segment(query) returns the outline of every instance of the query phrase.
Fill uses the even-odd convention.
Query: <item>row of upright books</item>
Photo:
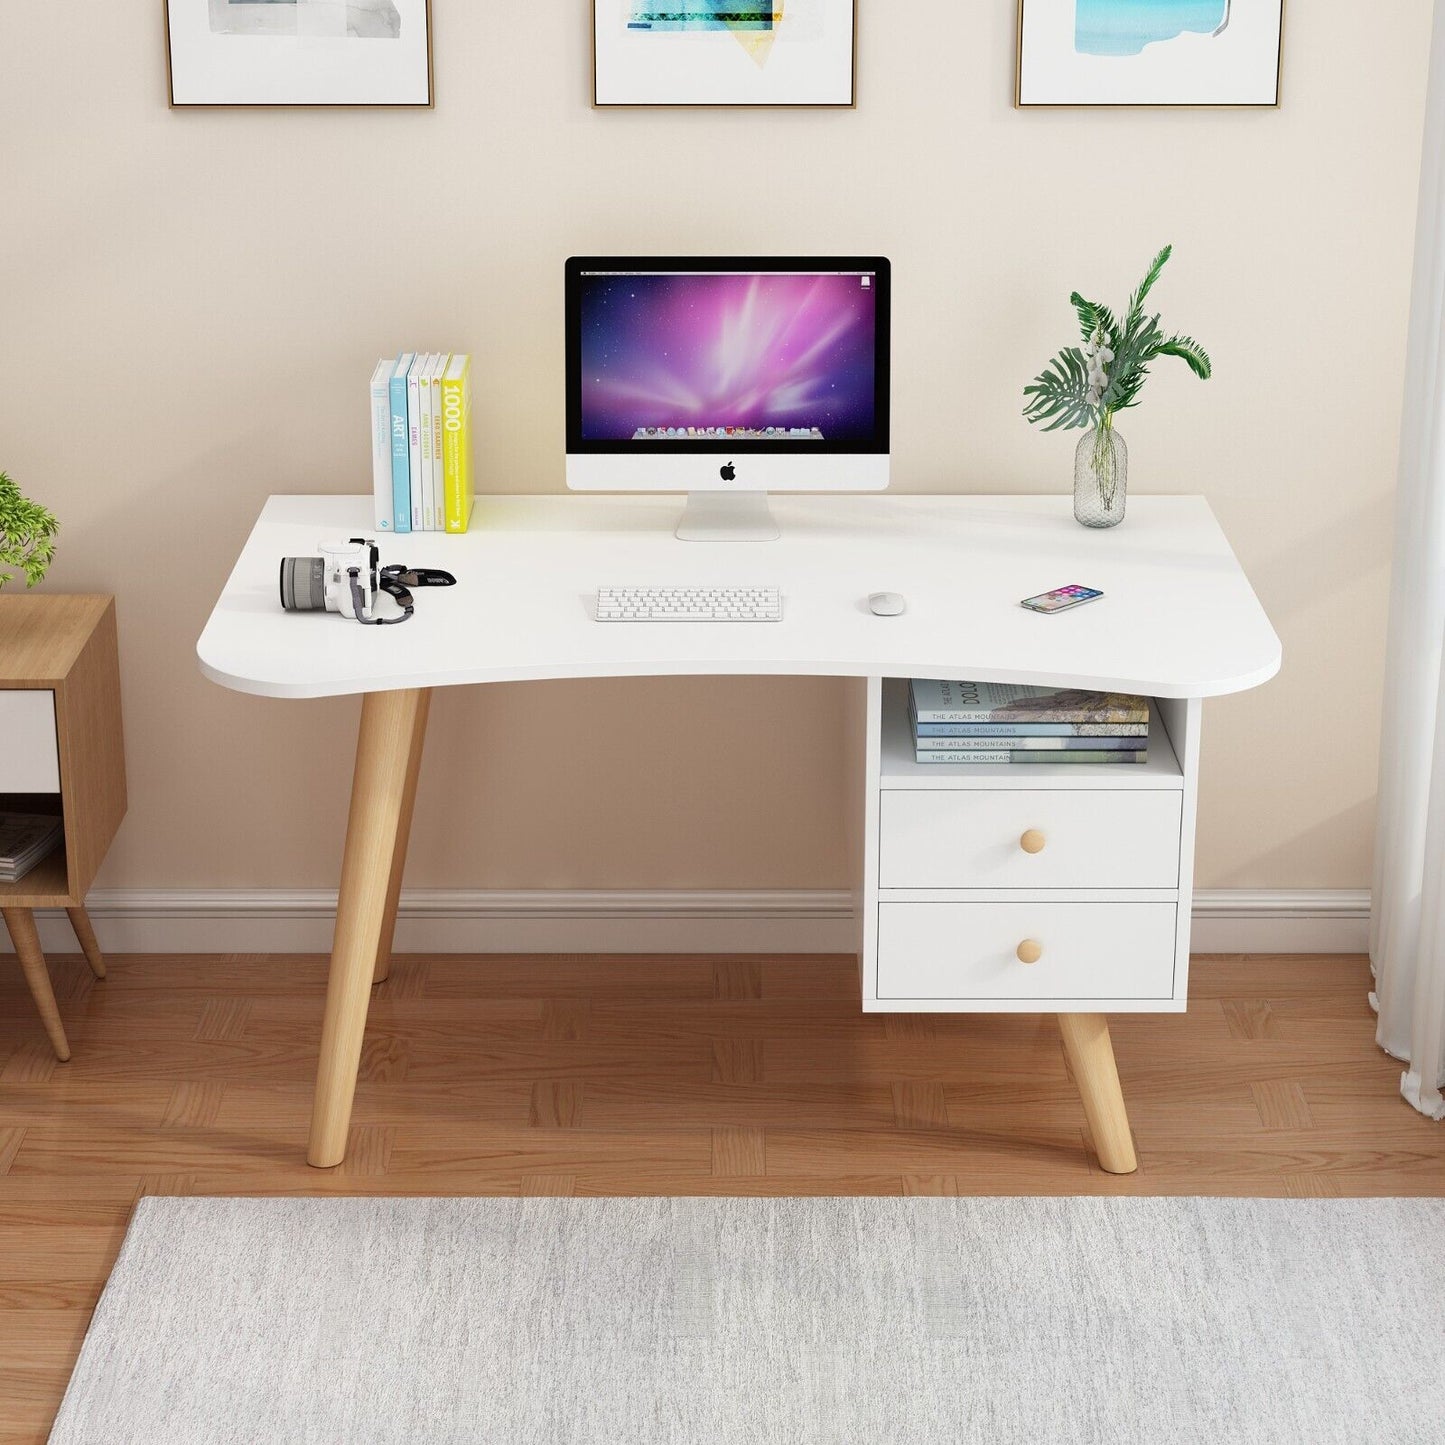
[[[918,764],[1139,764],[1147,761],[1150,712],[1147,699],[1138,695],[972,681],[913,679],[910,684],[910,718]]]
[[[474,501],[471,455],[471,405],[470,358],[467,354],[407,353],[378,362],[370,384],[375,526],[382,533],[433,531],[464,533],[468,530]]]
[[[63,823],[59,816],[0,812],[0,883],[16,883],[62,843]]]

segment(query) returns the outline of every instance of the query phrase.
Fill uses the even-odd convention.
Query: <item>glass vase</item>
[[[1099,425],[1087,430],[1076,448],[1074,476],[1074,516],[1081,525],[1096,528],[1108,528],[1116,525],[1124,519],[1127,491],[1128,450],[1123,438],[1112,425]]]

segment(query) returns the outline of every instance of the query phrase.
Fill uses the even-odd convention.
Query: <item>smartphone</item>
[[[1025,599],[1020,603],[1024,607],[1041,613],[1054,613],[1069,609],[1097,599],[1104,595],[1102,591],[1077,585],[1070,585]]]

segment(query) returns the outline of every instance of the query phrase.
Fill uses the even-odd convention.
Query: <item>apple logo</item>
[[[734,464],[730,462],[721,467],[720,472],[721,479],[728,482],[736,480],[736,470]]]

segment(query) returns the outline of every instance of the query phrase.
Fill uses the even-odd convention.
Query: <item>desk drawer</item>
[[[18,690],[0,690],[0,793],[59,793],[60,783],[53,692],[46,690]]]
[[[879,906],[877,995],[881,999],[986,999],[1071,1000],[1168,999],[1174,990],[1176,903],[885,902]],[[1029,941],[1038,947],[1037,961],[1025,964],[1019,955],[1030,955]]]
[[[1016,789],[952,791],[884,790],[880,802],[880,888],[1173,888],[1178,886],[1182,796],[1178,791],[1117,790]]]

